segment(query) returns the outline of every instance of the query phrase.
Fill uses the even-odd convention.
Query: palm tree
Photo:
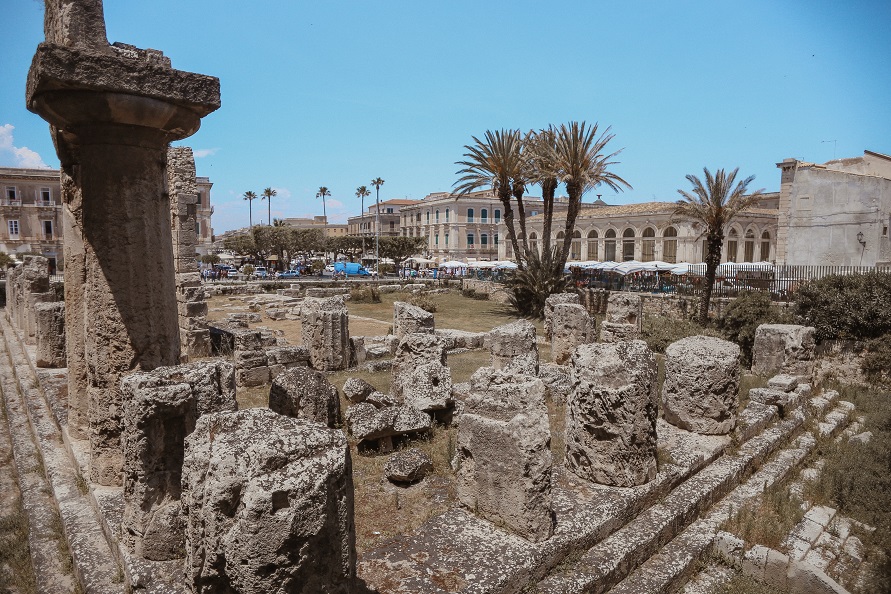
[[[559,247],[558,256],[554,264],[556,272],[561,273],[570,251],[575,222],[581,208],[583,193],[604,183],[614,191],[621,191],[623,186],[631,190],[631,185],[619,176],[609,171],[609,167],[617,163],[610,160],[622,151],[604,154],[605,147],[614,136],[609,127],[598,137],[598,124],[588,127],[584,123],[570,122],[569,126],[563,123],[556,132],[556,140],[555,149],[558,180],[565,184],[568,196],[568,207],[564,232],[563,245]]]
[[[272,225],[271,224],[271,199],[277,195],[277,191],[270,187],[267,187],[262,193],[262,199],[267,199],[268,213],[268,224]]]
[[[321,197],[323,202],[323,215],[327,219],[325,203],[325,196],[331,196],[331,194],[327,187],[323,186],[322,185],[316,195],[316,199],[317,198]]]
[[[692,219],[702,223],[706,228],[707,253],[705,257],[706,267],[706,283],[700,307],[700,323],[704,325],[708,322],[709,306],[714,284],[716,270],[720,262],[725,227],[742,211],[748,209],[758,202],[764,190],[760,189],[746,196],[747,187],[754,179],[754,175],[739,182],[733,188],[738,172],[738,167],[728,174],[722,169],[717,170],[713,177],[708,168],[704,168],[705,184],[697,177],[691,174],[685,177],[693,185],[692,194],[680,189],[677,192],[684,198],[678,202],[673,216]]]
[[[376,222],[375,245],[375,255],[376,259],[375,262],[376,270],[379,270],[380,260],[379,262],[380,253],[379,255],[380,232],[380,212],[379,191],[380,187],[386,182],[381,177],[377,177],[370,182],[376,189]]]
[[[523,140],[519,130],[502,130],[500,131],[486,131],[483,141],[473,136],[474,145],[465,145],[465,159],[456,164],[463,167],[458,173],[461,177],[455,184],[458,196],[464,195],[483,187],[491,187],[504,209],[504,222],[507,228],[508,237],[520,268],[525,268],[525,252],[520,251],[517,237],[514,227],[514,217],[510,199],[518,197],[518,211],[522,206],[522,194],[525,189],[525,168],[523,160]],[[522,229],[526,225],[524,219],[521,229],[522,238],[525,246],[526,238]],[[521,219],[526,218],[521,210]]]
[[[356,196],[360,198],[361,202],[360,221],[360,225],[364,225],[364,198],[370,196],[370,192],[365,185],[358,187],[356,191]],[[362,253],[364,256],[365,245],[364,240],[365,238],[364,233],[360,233],[362,240]]]
[[[252,212],[251,205],[253,200],[257,198],[257,194],[252,191],[246,191],[243,196],[243,200],[244,199],[249,201],[249,227],[253,227],[252,222]]]

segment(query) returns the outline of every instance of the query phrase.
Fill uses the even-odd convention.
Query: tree
[[[376,267],[380,262],[380,212],[379,191],[380,187],[386,182],[381,177],[377,177],[370,182],[376,189],[376,212],[375,247]]]
[[[327,249],[333,252],[336,260],[337,254],[341,253],[347,256],[352,263],[358,255],[360,257],[363,252],[363,243],[362,238],[349,236],[337,237],[328,238],[327,245]]]
[[[331,194],[327,187],[323,186],[322,185],[316,195],[316,199],[317,198],[321,197],[323,202],[323,214],[327,220],[325,201],[326,196],[331,196]]]
[[[753,181],[755,176],[751,176],[739,182],[733,188],[738,172],[738,167],[728,174],[722,169],[718,169],[713,176],[708,168],[704,168],[705,184],[697,177],[691,174],[685,177],[693,185],[692,194],[680,189],[677,192],[684,198],[678,201],[674,213],[674,217],[692,219],[703,224],[706,229],[707,253],[705,257],[706,267],[705,286],[701,303],[699,320],[702,325],[707,324],[709,306],[715,280],[715,274],[720,261],[724,237],[724,229],[740,212],[751,207],[759,201],[764,190],[760,189],[750,194],[746,194],[747,187]]]
[[[271,213],[271,199],[277,195],[277,191],[270,187],[267,187],[262,193],[262,198],[267,200],[268,211],[268,215],[267,224],[272,224]]]
[[[249,228],[253,227],[252,220],[252,210],[251,206],[253,200],[257,199],[257,195],[252,191],[246,191],[243,196],[243,199],[248,200],[249,204]]]
[[[563,269],[571,248],[571,240],[584,193],[602,183],[617,191],[630,184],[610,171],[611,160],[618,152],[604,155],[604,148],[613,137],[608,130],[598,137],[596,124],[589,127],[584,123],[572,122],[556,128],[551,126],[538,132],[529,132],[525,137],[517,130],[486,131],[483,141],[473,136],[474,144],[466,146],[465,161],[459,161],[461,178],[456,183],[458,196],[463,195],[482,187],[491,187],[504,209],[504,221],[519,269],[511,282],[513,294],[512,302],[521,314],[539,317],[543,315],[544,301],[550,293],[562,291],[565,284]],[[525,207],[523,201],[526,186],[530,183],[540,185],[542,189],[544,227],[541,240],[541,252],[531,249],[527,240]],[[555,192],[560,183],[565,183],[569,197],[564,228],[565,236],[562,244],[551,246]]]
[[[257,251],[253,236],[250,234],[245,234],[227,238],[222,242],[225,249],[239,255],[250,255],[251,257],[255,257]]]
[[[219,255],[215,254],[205,254],[200,257],[200,260],[202,263],[211,265],[219,263],[220,259]]]
[[[356,196],[360,198],[361,204],[360,216],[364,218],[364,198],[370,196],[370,191],[364,185],[357,188],[356,192]],[[364,255],[364,242],[365,236],[360,227],[360,232],[362,239],[362,252]],[[364,224],[363,219],[360,219],[360,225]]]
[[[379,248],[382,256],[393,260],[397,270],[400,268],[402,261],[420,252],[426,244],[426,238],[419,237],[395,236],[381,238]]]

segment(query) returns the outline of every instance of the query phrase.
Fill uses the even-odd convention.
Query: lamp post
[[[375,186],[376,190],[376,219],[375,242],[375,251],[376,261],[375,265],[379,276],[380,274],[379,266],[380,266],[379,246],[380,232],[380,217],[379,194],[379,187],[386,182],[382,178],[378,177],[371,181],[371,184]]]

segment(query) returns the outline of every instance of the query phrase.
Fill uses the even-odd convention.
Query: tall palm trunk
[[[253,228],[252,221],[252,200],[248,200],[249,204],[249,228]]]
[[[706,266],[705,285],[702,298],[700,305],[699,320],[700,324],[704,326],[708,323],[708,316],[710,307],[710,303],[716,276],[716,270],[720,263],[721,252],[723,241],[723,234],[720,230],[718,233],[709,233],[707,237],[708,249],[706,259]]]

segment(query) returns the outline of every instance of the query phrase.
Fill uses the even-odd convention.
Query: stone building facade
[[[380,237],[402,235],[402,209],[419,203],[421,201],[406,199],[390,199],[380,203]],[[377,206],[372,199],[371,203],[359,217],[349,217],[347,235],[361,237],[372,238],[376,237],[378,216],[377,211]]]
[[[781,171],[781,183],[778,227],[777,262],[788,264],[873,266],[879,264],[891,264],[891,238],[888,231],[891,226],[891,156],[866,150],[861,157],[833,160],[821,165],[788,158],[776,165]]]
[[[61,271],[64,266],[62,245],[63,237],[61,214],[60,173],[58,169],[32,169],[0,167],[0,185],[3,193],[0,199],[0,217],[2,221],[0,232],[0,251],[19,258],[25,254],[37,254],[47,258],[51,275]],[[203,255],[211,251],[213,241],[211,191],[213,184],[207,177],[196,177],[197,192],[196,213],[196,252]]]
[[[688,220],[677,220],[672,216],[676,205],[672,202],[653,202],[610,206],[599,202],[584,206],[577,219],[571,247],[569,261],[656,261],[697,263],[704,261],[705,229],[700,223]],[[726,230],[722,261],[741,262],[772,261],[775,257],[778,213],[776,206],[778,193],[765,194],[759,206],[740,214]],[[536,216],[527,221],[529,244],[541,250],[542,216]],[[554,222],[555,239],[561,243],[564,236],[562,229],[564,219],[558,213]],[[506,242],[501,242],[498,259],[513,259],[512,247]],[[502,223],[498,228],[501,236],[506,236],[506,228]]]

